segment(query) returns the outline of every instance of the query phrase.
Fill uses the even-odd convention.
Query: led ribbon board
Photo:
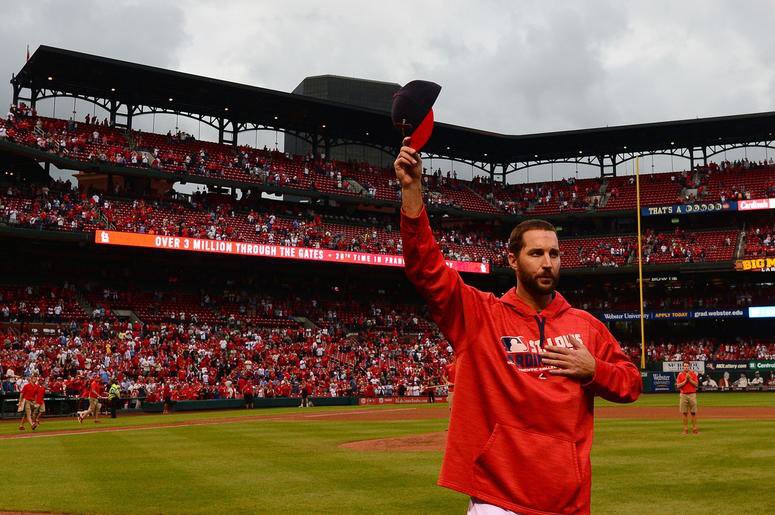
[[[113,245],[207,253],[226,254],[311,261],[395,267],[404,267],[403,255],[376,254],[317,248],[295,247],[256,243],[205,239],[99,230],[95,234],[95,243],[102,245]],[[483,263],[446,260],[448,268],[461,272],[489,274],[491,265]]]

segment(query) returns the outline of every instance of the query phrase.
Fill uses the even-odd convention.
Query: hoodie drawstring
[[[545,325],[546,319],[536,314],[535,318],[537,322],[539,330],[539,344],[542,350],[544,346],[545,336]]]

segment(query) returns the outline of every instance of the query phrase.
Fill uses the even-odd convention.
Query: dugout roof
[[[288,93],[41,45],[11,81],[17,87],[41,90],[50,89],[74,95],[114,100],[133,106],[141,105],[253,123],[332,138],[339,138],[382,147],[396,147],[400,142],[400,137],[392,126],[389,113]],[[457,159],[497,164],[530,162],[638,152],[648,153],[673,148],[697,148],[771,140],[775,127],[775,111],[742,115],[521,135],[507,135],[437,122],[434,135],[424,151]]]

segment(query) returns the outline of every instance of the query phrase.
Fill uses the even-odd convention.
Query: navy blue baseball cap
[[[432,82],[420,80],[415,80],[408,83],[394,94],[391,115],[394,126],[401,131],[403,136],[411,137],[411,147],[418,151],[427,143],[431,136],[434,122],[434,116],[432,108],[441,90],[441,86]]]

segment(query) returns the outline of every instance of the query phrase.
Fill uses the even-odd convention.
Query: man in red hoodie
[[[428,303],[432,317],[455,350],[455,393],[444,460],[438,484],[470,496],[469,513],[508,513],[533,514],[590,512],[591,471],[590,452],[592,446],[594,395],[616,402],[634,402],[643,386],[639,372],[604,325],[586,311],[572,308],[555,289],[559,277],[560,253],[556,232],[551,224],[538,220],[525,221],[515,228],[509,239],[508,263],[515,271],[518,285],[500,298],[465,284],[458,273],[448,267],[433,237],[422,197],[422,162],[407,137],[393,166],[402,190],[401,228],[406,275]]]

